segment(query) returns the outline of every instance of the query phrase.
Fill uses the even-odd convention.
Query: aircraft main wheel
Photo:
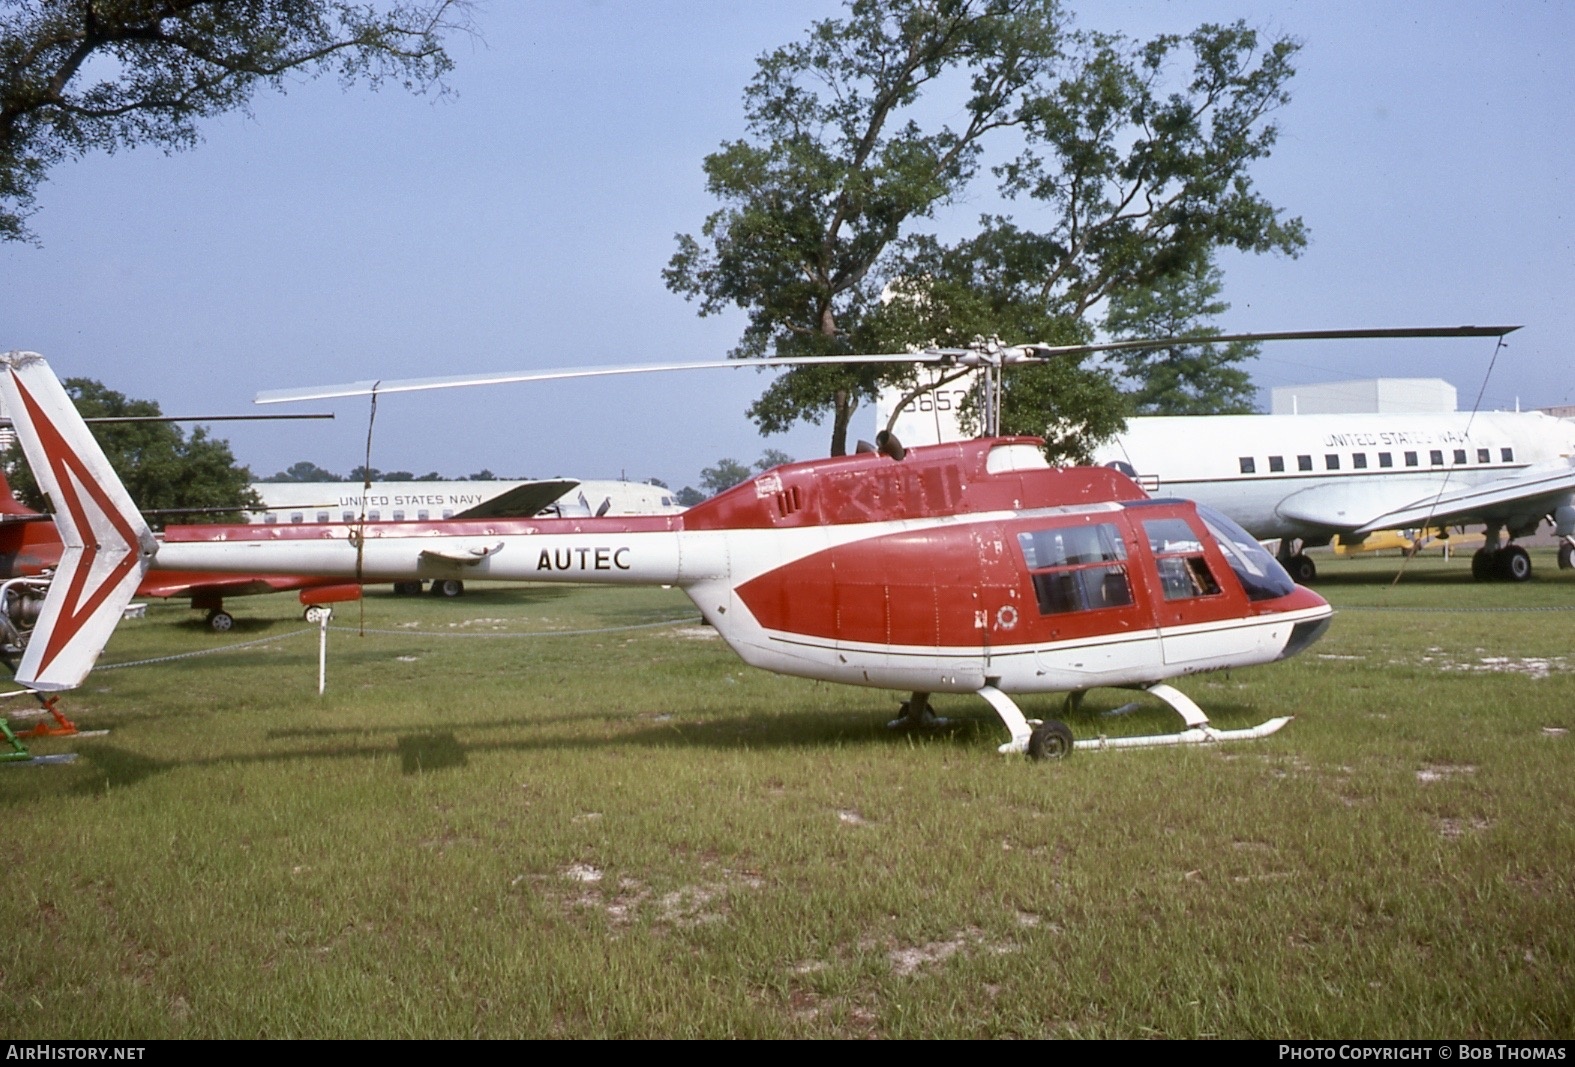
[[[217,610],[208,612],[207,622],[212,631],[220,633],[227,632],[233,629],[234,623],[233,616],[226,612]]]
[[[1575,568],[1575,547],[1566,542],[1559,545],[1558,556],[1558,567],[1565,570]]]
[[[1287,569],[1295,582],[1305,585],[1316,579],[1317,571],[1314,561],[1304,554],[1300,553],[1291,557],[1287,564]]]
[[[1507,581],[1522,582],[1530,579],[1532,572],[1532,565],[1529,555],[1525,549],[1517,545],[1510,545],[1499,551],[1496,563],[1497,575]]]
[[[1476,551],[1472,558],[1471,570],[1474,580],[1481,581],[1491,580],[1496,577],[1496,551],[1484,547]]]
[[[393,590],[396,595],[414,595],[419,594],[422,590],[422,583],[419,581],[411,581],[397,582],[393,583]]]
[[[1072,732],[1065,724],[1055,720],[1046,720],[1032,731],[1028,745],[1028,755],[1035,760],[1061,759],[1074,752],[1074,741]]]
[[[434,580],[430,589],[431,595],[447,598],[455,598],[461,596],[464,590],[463,581],[450,579],[448,580]]]

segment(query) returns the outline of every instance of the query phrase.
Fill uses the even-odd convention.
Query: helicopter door
[[[1038,645],[1036,666],[1040,677],[1057,679],[1053,684],[1073,690],[1098,685],[1113,674],[1130,675],[1134,669],[1158,662],[1159,652],[1142,593],[1141,577],[1134,573],[1123,524],[1099,520],[1102,516],[1059,520],[1055,525],[1023,524],[1014,527],[1021,588],[1025,589],[1025,608]]]
[[[1234,627],[1218,625],[1241,619],[1248,608],[1234,577],[1210,542],[1188,519],[1179,516],[1142,519],[1157,574],[1156,618],[1160,629],[1162,655],[1166,665],[1206,664],[1234,651],[1233,642],[1241,636]]]

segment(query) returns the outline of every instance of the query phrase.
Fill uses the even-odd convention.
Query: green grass
[[[1537,581],[1522,587],[1470,583],[1465,561],[1417,560],[1390,590],[1396,560],[1321,561],[1323,593],[1341,610],[1327,638],[1295,661],[1179,682],[1224,727],[1294,712],[1298,719],[1272,739],[1215,748],[1082,753],[1053,766],[995,754],[1004,731],[977,697],[936,698],[952,727],[919,737],[888,732],[898,695],[765,675],[683,625],[565,636],[459,638],[436,634],[588,630],[694,616],[677,591],[485,586],[454,603],[374,594],[364,609],[369,634],[331,633],[328,695],[316,696],[316,642],[289,596],[236,600],[237,630],[215,637],[182,607],[158,605],[117,632],[104,665],[276,637],[273,643],[96,674],[65,703],[84,728],[110,728],[108,737],[30,741],[35,752],[80,752],[75,764],[0,768],[5,880],[0,888],[0,1031],[14,1037],[881,1036],[1568,1037],[1575,1033],[1575,791],[1575,706],[1575,576],[1539,552]],[[1127,694],[1098,691],[1069,723],[1079,735],[1174,729],[1158,706],[1110,719]],[[1025,698],[1029,715],[1058,715],[1057,698]],[[361,608],[343,605],[335,626],[355,626]]]

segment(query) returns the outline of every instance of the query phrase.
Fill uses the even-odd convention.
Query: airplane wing
[[[1482,522],[1503,522],[1513,527],[1517,518],[1527,522],[1550,513],[1568,502],[1570,494],[1575,491],[1575,462],[1557,462],[1524,469],[1513,476],[1427,496],[1371,518],[1354,531],[1359,534],[1386,529]]]
[[[507,517],[530,517],[536,515],[580,483],[575,480],[547,480],[525,483],[453,516],[454,519],[498,518]]]

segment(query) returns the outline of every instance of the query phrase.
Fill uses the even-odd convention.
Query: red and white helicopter
[[[154,538],[46,362],[34,353],[0,355],[0,387],[35,476],[51,497],[66,550],[18,670],[18,682],[44,692],[75,687],[89,671],[148,568],[313,576],[377,582],[448,578],[678,586],[746,663],[783,674],[913,693],[904,707],[907,722],[923,722],[933,693],[976,693],[997,712],[1011,737],[999,750],[1052,758],[1080,748],[1178,744],[1264,737],[1290,721],[1279,717],[1249,729],[1222,731],[1167,680],[1192,673],[1272,662],[1304,650],[1327,629],[1333,610],[1318,594],[1297,585],[1258,543],[1225,516],[1182,500],[1151,500],[1135,483],[1109,468],[1051,468],[1033,438],[989,438],[908,450],[888,438],[881,451],[779,466],[676,516],[170,527]],[[1081,693],[1102,686],[1145,690],[1181,714],[1184,731],[1148,737],[1075,739],[1063,722],[1028,720],[1012,699],[1014,694]],[[377,384],[258,397],[263,401],[592,374],[583,370]],[[853,359],[871,362],[967,360],[970,350],[990,366],[1032,361],[1061,349],[988,347]],[[1433,335],[1482,335],[1498,328],[1436,330]],[[661,370],[726,365],[669,363]]]

